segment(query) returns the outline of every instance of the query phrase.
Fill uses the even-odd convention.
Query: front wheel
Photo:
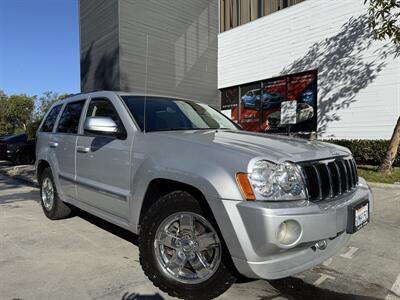
[[[213,222],[207,218],[196,199],[186,192],[177,191],[160,198],[148,211],[143,220],[139,239],[140,261],[143,269],[148,278],[158,287],[172,296],[187,299],[210,299],[218,296],[228,289],[237,279],[230,271],[228,258],[229,254],[222,242]]]

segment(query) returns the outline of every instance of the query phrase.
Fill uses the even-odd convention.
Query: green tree
[[[368,10],[368,20],[369,26],[373,31],[377,40],[389,40],[397,46],[400,46],[400,1],[396,0],[365,0],[364,3],[369,5]],[[387,150],[386,157],[379,167],[379,172],[386,174],[390,174],[392,170],[392,166],[398,152],[400,141],[400,116],[395,127]]]
[[[9,96],[4,105],[4,110],[2,116],[3,121],[7,125],[9,133],[13,133],[17,130],[21,130],[25,131],[28,124],[31,121],[34,108],[35,96],[28,96],[24,94],[19,95],[15,95]]]
[[[58,95],[60,94],[49,91],[47,91],[43,93],[43,94],[40,98],[36,99],[35,108],[35,110],[33,116],[32,121],[28,126],[26,132],[29,138],[34,138],[36,134],[36,132],[43,118],[52,105],[56,102],[66,98],[70,95],[68,94],[64,94]]]
[[[65,98],[68,97],[68,94],[64,94],[58,95],[60,94],[49,91],[47,91],[43,93],[43,94],[37,101],[36,106],[35,115],[34,117],[35,121],[41,121],[41,120],[47,112],[52,105],[56,102]]]
[[[395,45],[400,45],[400,0],[365,0],[364,3],[369,5],[368,10],[368,19],[369,27],[374,31],[376,39],[383,40],[390,39]]]
[[[5,113],[7,98],[8,98],[6,94],[1,90],[0,91],[0,135],[7,134],[8,132],[8,127],[4,119],[5,117]]]

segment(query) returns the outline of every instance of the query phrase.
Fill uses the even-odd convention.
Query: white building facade
[[[400,52],[389,42],[376,41],[368,28],[367,21],[367,7],[362,0],[219,0],[218,67],[218,87],[221,91],[223,109],[229,108],[233,118],[241,122],[251,124],[256,119],[262,126],[256,131],[269,131],[273,126],[274,117],[279,119],[279,107],[265,114],[262,109],[272,109],[271,101],[296,100],[303,103],[304,107],[315,110],[313,116],[308,116],[310,125],[305,130],[316,132],[319,139],[389,139],[400,113]],[[307,82],[308,88],[297,93],[292,92],[303,79],[303,74],[311,79]],[[229,96],[228,105],[224,107],[224,102]],[[277,92],[279,84],[284,92]],[[239,106],[234,116],[232,110]],[[311,104],[306,101],[316,101]]]

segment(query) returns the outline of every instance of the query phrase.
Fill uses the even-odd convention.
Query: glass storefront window
[[[260,10],[261,6],[259,0],[241,0],[240,3],[240,25],[247,23],[256,19],[260,16]]]
[[[220,31],[222,32],[238,26],[238,9],[237,0],[220,0]]]
[[[306,0],[220,0],[220,33],[225,31],[254,20],[262,16],[266,16],[279,10],[281,10],[304,1]]]
[[[316,131],[317,125],[317,70],[300,73],[291,74],[233,87],[226,88],[221,91],[221,109],[226,115],[230,115],[231,119],[239,123],[244,130],[256,132],[283,133],[287,132],[288,126],[281,120],[282,104],[288,101],[296,101],[296,124],[290,124],[290,132],[311,132]]]

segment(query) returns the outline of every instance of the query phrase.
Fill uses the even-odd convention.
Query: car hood
[[[202,145],[208,147],[217,147],[224,151],[235,151],[251,157],[263,157],[274,162],[289,161],[295,162],[329,158],[339,156],[350,155],[351,153],[347,148],[319,141],[310,141],[302,139],[261,133],[255,133],[244,131],[212,130],[190,130],[186,131],[175,131],[153,132],[150,133],[160,137],[167,137],[169,141],[172,139],[190,143],[196,145]],[[208,152],[202,152],[205,156]]]

